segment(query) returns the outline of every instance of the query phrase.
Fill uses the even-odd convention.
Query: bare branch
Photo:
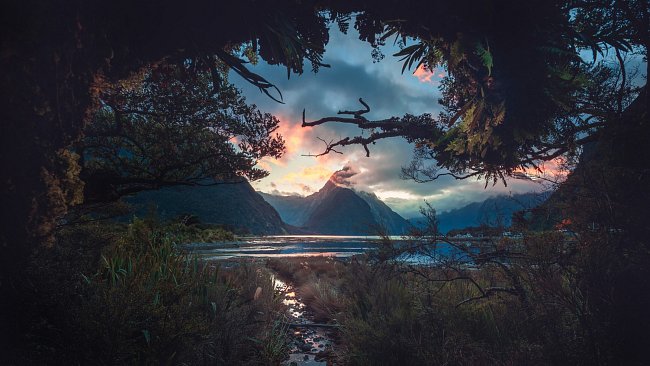
[[[370,111],[370,106],[359,97],[359,102],[366,108],[355,111],[339,111],[338,115],[351,115],[354,117],[325,117],[308,123],[305,118],[305,109],[303,109],[303,118],[302,127],[311,127],[330,122],[335,122],[353,124],[363,129],[380,128],[384,129],[387,128],[397,128],[400,126],[398,117],[392,117],[387,119],[375,121],[370,121],[362,115]]]
[[[330,152],[334,152],[339,154],[343,153],[339,151],[334,149],[334,147],[340,145],[338,142],[334,144],[334,140],[330,140],[329,142],[319,137],[315,137],[324,143],[326,147],[325,148],[324,152],[323,152],[319,154],[304,154],[301,156],[316,157],[317,157],[325,155],[329,153]]]
[[[366,157],[370,157],[370,151],[367,145],[374,144],[378,140],[390,137],[395,137],[402,136],[402,131],[388,131],[386,132],[374,133],[368,137],[357,136],[352,138],[347,137],[335,142],[333,140],[327,143],[324,139],[317,137],[317,138],[325,143],[326,147],[322,153],[316,154],[305,154],[301,156],[319,157],[320,156],[326,155],[331,152],[342,154],[340,151],[335,150],[336,147],[340,147],[352,145],[362,145],[366,153]]]
[[[362,110],[352,111],[339,111],[338,114],[345,114],[354,115],[355,118],[360,118],[365,119],[362,115],[366,113],[370,112],[370,108],[368,104],[363,101],[362,98],[359,98],[359,102],[366,108]]]

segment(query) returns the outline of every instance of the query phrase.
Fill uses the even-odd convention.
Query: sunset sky
[[[357,99],[362,98],[371,106],[371,112],[365,116],[369,119],[381,119],[405,114],[438,113],[441,107],[437,103],[440,93],[438,89],[441,78],[445,76],[445,69],[401,73],[401,62],[391,55],[400,49],[390,44],[382,50],[386,57],[380,62],[372,63],[371,47],[358,39],[354,28],[345,36],[334,27],[330,33],[330,39],[323,62],[332,65],[314,74],[306,64],[304,75],[292,75],[287,81],[286,68],[266,64],[262,61],[251,69],[273,83],[281,90],[285,104],[275,102],[232,72],[229,79],[242,90],[249,103],[255,103],[262,111],[274,114],[281,122],[279,131],[286,140],[287,153],[280,160],[266,159],[259,164],[270,172],[270,176],[252,184],[256,189],[267,193],[308,195],[319,190],[333,172],[349,165],[357,173],[350,179],[356,189],[373,192],[404,217],[414,217],[425,199],[441,212],[475,201],[480,201],[492,195],[545,190],[543,186],[532,180],[510,179],[506,188],[501,184],[484,188],[486,182],[473,179],[460,181],[445,177],[431,183],[421,184],[400,179],[400,168],[411,160],[413,146],[399,138],[383,140],[370,147],[371,155],[368,159],[361,145],[340,149],[344,154],[331,154],[317,158],[300,155],[321,153],[325,146],[317,137],[328,140],[360,134],[360,130],[353,126],[333,123],[311,128],[301,128],[302,109],[306,109],[307,121],[335,115],[338,110],[354,110],[362,108]],[[554,164],[546,164],[547,174],[551,175],[555,168]]]

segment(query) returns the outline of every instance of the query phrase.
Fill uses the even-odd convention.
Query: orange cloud
[[[303,142],[308,131],[307,129],[301,127],[299,123],[294,124],[290,122],[288,118],[276,115],[276,116],[280,121],[278,130],[276,132],[282,135],[285,141],[286,152],[285,156],[289,157],[295,153],[299,151],[303,144]]]
[[[565,166],[565,159],[560,156],[549,161],[541,163],[538,170],[532,167],[515,170],[515,177],[522,179],[526,179],[535,180],[543,178],[544,179],[554,180],[559,182],[565,179],[569,172]]]
[[[418,66],[418,67],[413,74],[420,82],[426,83],[430,83],[432,82],[432,78],[435,74],[431,71],[426,69],[423,65]]]
[[[445,72],[435,69],[429,70],[420,64],[413,74],[420,82],[425,83],[433,83],[437,80],[433,80],[434,77],[442,78],[445,77]]]
[[[309,181],[316,183],[324,184],[327,179],[331,176],[332,170],[325,167],[321,165],[315,165],[317,166],[308,167],[301,170],[297,172],[292,172],[286,175],[282,179],[282,181],[293,183],[299,183]]]

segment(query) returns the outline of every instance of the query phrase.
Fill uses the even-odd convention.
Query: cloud
[[[437,85],[441,84],[438,79],[441,79],[445,77],[445,72],[440,70],[436,68],[430,69],[432,70],[427,69],[424,65],[419,65],[417,69],[413,72],[413,76],[417,78],[421,83],[427,83]]]
[[[302,192],[306,194],[314,192],[313,191],[313,189],[305,184],[300,183],[297,185],[301,188]]]
[[[316,166],[307,167],[300,170],[293,171],[287,174],[280,179],[284,182],[293,183],[316,180],[324,184],[325,182],[330,176],[332,174],[332,170],[322,165],[314,165]]]
[[[278,196],[289,196],[298,197],[301,195],[297,194],[299,193],[293,192],[282,191],[275,189],[268,192],[267,193]]]
[[[436,75],[435,74],[424,67],[424,65],[420,65],[413,74],[420,82],[425,83],[433,83],[432,77]]]
[[[335,171],[337,183],[375,193],[396,211],[406,217],[417,216],[419,207],[427,200],[440,212],[500,194],[521,193],[540,189],[539,180],[509,180],[507,188],[502,185],[484,187],[484,181],[470,180],[457,181],[450,177],[443,177],[431,183],[422,184],[400,178],[401,167],[409,163],[413,155],[413,146],[403,139],[397,138],[382,140],[370,146],[371,156],[366,158],[362,146],[341,147],[342,154],[331,154],[316,158],[300,155],[322,153],[325,147],[318,137],[329,141],[367,133],[350,124],[330,123],[311,128],[301,128],[302,110],[306,110],[307,121],[335,115],[340,110],[353,110],[361,108],[357,98],[361,97],[371,106],[371,111],[364,116],[369,119],[381,119],[393,116],[428,113],[436,115],[442,108],[437,102],[441,95],[438,89],[439,79],[446,75],[443,69],[426,70],[422,68],[402,74],[400,59],[390,56],[398,50],[389,47],[383,52],[388,56],[380,62],[374,64],[370,56],[372,49],[367,43],[359,41],[357,31],[351,28],[348,36],[333,28],[323,62],[331,65],[331,68],[321,68],[318,73],[306,72],[302,75],[293,75],[287,80],[285,68],[269,65],[261,61],[250,69],[277,85],[283,95],[285,104],[276,103],[232,72],[228,77],[239,87],[249,103],[255,103],[260,110],[274,114],[280,119],[279,133],[287,140],[287,152],[281,160],[263,159],[264,168],[270,171],[271,175],[255,185],[257,190],[305,195],[320,189]],[[547,171],[555,171],[555,165],[546,164]],[[528,178],[532,171],[521,172]]]
[[[549,161],[540,163],[537,168],[530,167],[525,169],[520,169],[515,172],[515,175],[517,179],[536,181],[541,180],[553,182],[561,182],[565,180],[570,170],[567,166],[566,160],[562,157],[558,157]]]
[[[358,171],[354,170],[351,166],[346,166],[339,170],[333,173],[329,179],[329,181],[340,187],[351,187],[354,183],[349,179],[358,174]]]

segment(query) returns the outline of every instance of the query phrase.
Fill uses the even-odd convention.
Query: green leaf
[[[493,58],[488,45],[487,49],[482,46],[484,45],[478,44],[476,49],[476,53],[479,57],[481,60],[483,64],[488,70],[488,76],[491,76],[491,74],[493,66]]]

